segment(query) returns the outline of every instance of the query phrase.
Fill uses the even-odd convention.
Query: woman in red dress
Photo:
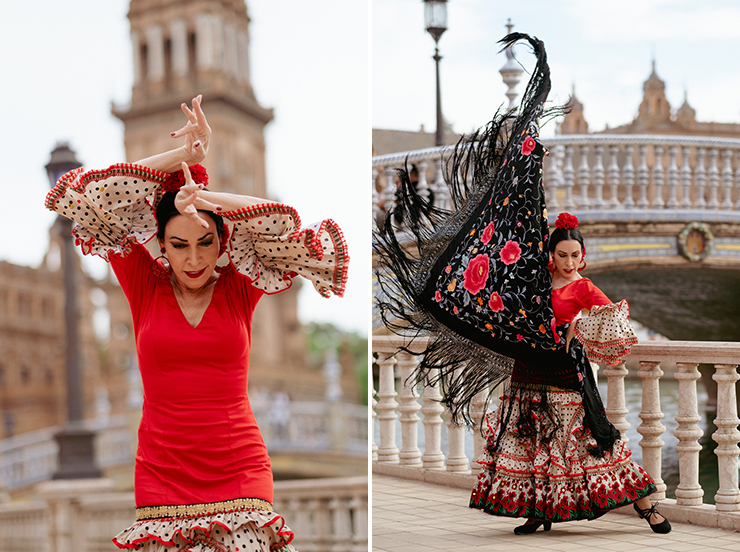
[[[208,191],[206,171],[199,165],[208,151],[211,132],[197,96],[192,103],[192,110],[182,104],[189,122],[171,136],[186,138],[184,146],[131,164],[119,164],[102,171],[74,170],[62,177],[47,198],[46,207],[77,222],[73,234],[85,254],[98,254],[110,262],[131,307],[144,399],[135,469],[136,523],[113,538],[118,547],[152,551],[292,551],[293,534],[272,507],[273,489],[269,457],[247,397],[247,380],[253,311],[261,296],[287,290],[297,274],[310,280],[323,296],[343,295],[349,257],[341,231],[331,219],[301,229],[300,219],[292,207],[256,198]],[[154,260],[143,244],[156,235],[162,256]],[[227,250],[230,263],[217,267],[217,259]]]

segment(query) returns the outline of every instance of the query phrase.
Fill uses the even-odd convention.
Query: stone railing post
[[[353,534],[351,552],[363,552],[368,550],[368,519],[369,515],[368,508],[367,496],[362,497],[355,493],[350,500],[349,506],[354,513],[352,520]]]
[[[581,162],[577,173],[578,183],[581,189],[581,194],[579,198],[579,209],[586,210],[590,208],[591,204],[589,197],[589,188],[591,181],[591,172],[588,159],[589,147],[590,146],[584,145],[580,147],[581,153]]]
[[[653,198],[652,207],[658,209],[664,208],[665,204],[662,196],[663,192],[665,173],[662,160],[664,152],[664,148],[661,146],[655,146],[654,151],[655,163],[652,170],[653,182],[655,193],[655,197]]]
[[[351,499],[345,496],[335,495],[329,500],[328,507],[331,517],[333,531],[330,534],[331,546],[328,550],[339,552],[350,552],[353,528],[350,506]]]
[[[669,190],[669,198],[666,204],[667,209],[677,209],[679,206],[678,197],[679,175],[679,170],[677,164],[678,147],[674,146],[668,147],[669,157],[669,164],[667,172],[667,182]]]
[[[435,162],[435,180],[432,188],[435,198],[435,206],[445,209],[450,209],[450,200],[448,190],[444,178],[443,158],[439,157]]]
[[[724,189],[724,198],[720,207],[724,210],[729,210],[733,208],[732,197],[731,199],[733,184],[733,171],[732,166],[733,150],[729,149],[722,150],[722,156],[724,163],[722,171],[722,185]]]
[[[574,150],[573,146],[569,145],[565,147],[565,158],[563,168],[563,174],[565,194],[563,209],[567,211],[575,209],[576,205],[573,196],[573,190],[575,183],[573,162]]]
[[[681,184],[683,188],[683,198],[680,205],[682,209],[690,209],[692,206],[691,196],[692,172],[690,165],[690,147],[684,146],[681,151],[682,158],[681,177]]]
[[[386,178],[386,185],[381,195],[381,199],[383,202],[383,209],[385,213],[391,212],[395,207],[395,194],[396,190],[395,177],[395,168],[388,166],[383,170]]]
[[[664,416],[660,407],[659,379],[663,374],[659,362],[640,361],[640,370],[637,375],[643,380],[642,387],[642,407],[639,416],[642,422],[636,430],[643,436],[640,442],[643,452],[643,466],[655,481],[657,492],[652,497],[659,500],[665,499],[666,486],[662,478],[662,456],[661,449],[664,443],[661,437],[666,428],[660,421]]]
[[[715,364],[715,373],[712,378],[717,382],[717,417],[714,422],[718,429],[712,437],[718,444],[715,453],[718,457],[719,479],[719,489],[715,497],[715,503],[718,511],[740,511],[740,490],[738,486],[738,462],[740,435],[738,428],[740,422],[738,418],[735,385],[739,378],[736,364]]]
[[[710,148],[709,154],[708,184],[710,195],[707,207],[709,209],[719,209],[718,192],[720,181],[720,175],[718,165],[719,152],[717,148]]]
[[[399,397],[400,406],[399,407],[402,436],[402,448],[399,455],[401,465],[421,466],[421,452],[418,446],[418,423],[420,419],[418,413],[421,408],[418,400],[419,396],[416,390],[416,382],[409,379],[418,362],[416,358],[406,352],[402,352],[397,354],[397,360],[400,372],[401,390]]]
[[[608,203],[608,208],[613,209],[619,209],[621,206],[618,195],[618,189],[620,181],[620,175],[618,161],[618,157],[619,147],[616,145],[610,145],[609,150],[610,158],[609,165],[607,169],[607,183],[610,187],[610,199]]]
[[[487,388],[477,394],[473,399],[471,403],[472,408],[471,413],[474,423],[473,430],[474,453],[470,465],[472,473],[478,473],[482,466],[477,460],[482,453],[483,449],[486,445],[486,441],[481,434],[481,429],[484,427],[487,410],[489,392]]]
[[[372,428],[376,427],[375,426],[375,420],[377,417],[376,411],[377,409],[377,402],[375,398],[377,393],[373,385],[371,392],[372,401],[372,413],[373,423]],[[377,462],[378,458],[378,446],[375,441],[374,428],[372,432],[372,443],[371,447],[372,453],[372,460]]]
[[[735,209],[740,210],[740,155],[738,155],[738,166],[735,172],[734,185],[735,188],[738,192],[738,200],[735,205]]]
[[[438,382],[433,385],[429,385],[425,387],[422,398],[423,404],[421,411],[424,415],[423,423],[425,427],[425,449],[422,458],[422,464],[425,469],[443,470],[445,468],[444,455],[441,449],[441,427],[443,420],[441,415],[444,411],[444,407],[439,403],[442,398],[440,393]]]
[[[649,208],[649,202],[647,196],[647,190],[649,183],[649,170],[647,164],[647,151],[648,147],[642,144],[639,148],[640,159],[637,174],[638,184],[640,188],[640,196],[637,203],[638,208],[645,209]]]
[[[603,209],[605,204],[603,197],[603,188],[605,184],[605,172],[603,164],[604,146],[600,145],[596,145],[594,148],[595,156],[595,161],[592,173],[593,177],[594,193],[594,199],[591,206],[595,209]]]
[[[625,188],[625,199],[623,205],[625,209],[631,209],[635,207],[634,195],[635,173],[633,161],[634,147],[631,143],[625,146],[625,162],[622,171],[622,176]]]
[[[545,180],[547,205],[550,212],[556,213],[560,211],[560,207],[558,197],[558,190],[562,188],[564,192],[564,181],[562,171],[562,164],[564,156],[564,146],[559,145],[554,147],[550,154],[550,158],[548,174]]]
[[[626,419],[626,415],[629,411],[626,407],[624,379],[628,372],[624,362],[614,366],[607,365],[603,372],[604,375],[607,379],[607,403],[605,411],[609,420],[621,433],[621,438],[623,442],[628,442],[629,439],[626,433],[630,426],[629,422]]]
[[[418,164],[417,168],[419,177],[416,190],[418,195],[423,199],[428,200],[430,196],[430,189],[427,182],[427,176],[428,162],[425,160],[421,160]]]
[[[447,471],[459,473],[470,473],[469,460],[465,453],[465,437],[466,425],[456,423],[452,418],[452,412],[448,410],[449,419],[446,423],[448,430],[448,443],[449,449],[446,464]]]
[[[699,482],[699,453],[702,448],[699,441],[703,433],[697,423],[702,420],[698,412],[698,405],[696,381],[701,377],[696,363],[684,363],[678,362],[675,377],[679,382],[679,396],[678,413],[675,419],[679,426],[674,432],[674,436],[680,441],[676,448],[679,454],[679,474],[680,482],[675,492],[677,500],[677,504],[690,506],[701,505],[704,493]]]
[[[695,208],[700,209],[705,209],[707,205],[705,197],[706,177],[705,159],[706,153],[706,149],[702,147],[698,147],[696,153],[696,159],[695,180],[697,191],[697,197],[695,205]]]
[[[396,411],[398,404],[395,399],[397,395],[395,388],[394,368],[397,362],[395,356],[384,358],[384,353],[380,353],[377,362],[379,369],[379,386],[377,407],[377,417],[379,421],[380,437],[380,445],[377,452],[379,462],[399,463],[399,451],[396,445],[396,429],[395,425],[397,417]]]
[[[379,195],[376,187],[376,183],[378,175],[377,169],[373,166],[372,171],[371,187],[372,193],[372,218],[376,225],[382,215],[379,203],[380,196]]]

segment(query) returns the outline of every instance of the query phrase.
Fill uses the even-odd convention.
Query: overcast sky
[[[250,0],[252,81],[259,103],[275,109],[275,120],[267,126],[267,177],[270,196],[296,207],[304,223],[331,217],[344,229],[351,255],[350,277],[345,298],[322,299],[309,284],[302,287],[299,310],[302,320],[330,321],[344,328],[366,333],[369,319],[369,70],[369,8],[365,0],[280,0]],[[127,13],[129,0],[29,0],[7,3],[0,18],[0,63],[3,130],[0,134],[0,158],[2,162],[0,217],[4,238],[0,243],[0,260],[38,267],[48,245],[48,231],[55,215],[43,209],[43,199],[50,188],[44,167],[57,140],[68,140],[86,167],[99,169],[124,160],[123,125],[110,114],[111,101],[124,104],[131,98],[132,60]],[[103,260],[93,259],[90,270],[99,272]],[[208,113],[208,98],[204,98],[204,110]]]
[[[506,89],[498,72],[507,60],[495,42],[506,34],[505,22],[511,17],[515,31],[528,33],[544,40],[552,73],[553,86],[549,100],[565,103],[574,83],[578,99],[584,104],[584,114],[591,130],[629,123],[635,116],[642,97],[642,84],[649,76],[654,55],[658,74],[666,83],[666,96],[674,109],[682,104],[685,91],[699,121],[740,122],[740,59],[737,53],[740,42],[740,2],[728,0],[624,0],[617,2],[595,2],[591,0],[529,0],[525,2],[505,2],[497,0],[450,0],[448,4],[448,29],[440,39],[443,114],[457,132],[466,132],[485,124],[504,100]],[[421,0],[373,0],[372,118],[374,128],[418,130],[422,123],[432,133],[436,127],[434,84],[434,41],[424,29],[424,10]],[[525,46],[517,46],[517,57],[530,69],[533,58]],[[552,123],[542,130],[546,136],[555,131]],[[525,73],[517,90],[523,91],[528,77]]]

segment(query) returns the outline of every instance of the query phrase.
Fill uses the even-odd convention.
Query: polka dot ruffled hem
[[[114,537],[113,541],[119,548],[147,552],[177,552],[182,551],[205,552],[295,552],[294,547],[290,544],[294,537],[293,532],[286,526],[283,518],[278,514],[261,510],[235,510],[207,515],[143,520],[137,522]]]

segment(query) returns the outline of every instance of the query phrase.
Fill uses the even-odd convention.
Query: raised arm
[[[145,158],[134,163],[139,165],[169,173],[179,170],[183,162],[190,166],[200,163],[206,156],[209,147],[211,131],[201,107],[202,96],[198,95],[192,102],[192,111],[184,102],[181,107],[188,120],[187,124],[170,135],[174,138],[185,137],[185,143],[181,146],[172,150]]]

